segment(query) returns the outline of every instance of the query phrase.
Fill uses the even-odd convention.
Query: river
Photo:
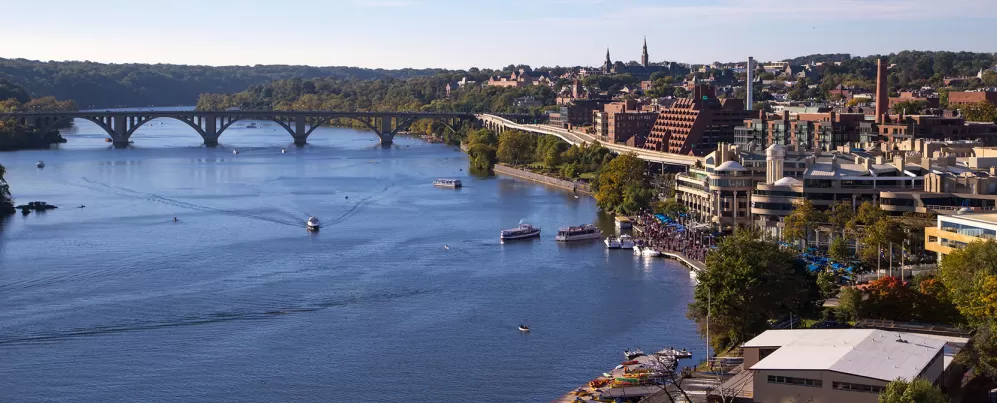
[[[289,135],[270,121],[253,130],[241,122],[223,134],[218,148],[203,148],[200,137],[180,121],[159,118],[136,131],[130,149],[112,149],[101,130],[85,120],[63,133],[68,142],[50,150],[0,153],[17,202],[40,200],[60,206],[56,211],[10,216],[0,230],[0,402],[258,401],[517,402],[549,401],[618,364],[625,348],[687,347],[701,360],[704,344],[685,315],[694,287],[688,271],[672,260],[637,260],[627,251],[606,251],[599,242],[565,246],[552,240],[557,226],[594,222],[611,231],[611,220],[599,215],[593,199],[509,178],[480,178],[467,175],[467,157],[456,148],[398,136],[392,148],[380,148],[373,133],[337,128],[320,128],[309,137],[309,146],[294,149]],[[544,227],[542,239],[500,244],[498,230],[515,226],[522,220]],[[467,185],[458,191],[431,187],[435,177],[458,177]],[[313,214],[326,224],[319,233],[307,233],[303,222]],[[527,335],[516,330],[521,322],[534,329]]]

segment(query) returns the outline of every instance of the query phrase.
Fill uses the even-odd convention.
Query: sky
[[[0,57],[42,60],[84,60],[118,63],[128,62],[221,65],[290,64],[379,68],[498,68],[511,64],[538,66],[600,66],[609,47],[613,60],[639,60],[643,37],[647,38],[650,60],[695,63],[743,60],[750,55],[763,62],[817,53],[884,54],[906,50],[997,51],[992,27],[997,26],[997,0],[514,0],[492,1],[468,0],[168,0],[0,0]]]

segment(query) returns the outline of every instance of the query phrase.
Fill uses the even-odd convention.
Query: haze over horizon
[[[936,50],[994,52],[987,29],[997,24],[997,0],[949,0],[943,9],[930,0],[841,0],[831,3],[806,0],[793,4],[771,0],[636,0],[613,2],[602,0],[546,0],[464,4],[448,0],[285,0],[278,5],[257,0],[219,0],[206,4],[192,0],[177,0],[168,5],[111,0],[83,2],[52,0],[43,16],[31,2],[12,2],[4,5],[6,23],[0,27],[0,57],[42,60],[86,60],[109,63],[157,63],[207,65],[243,65],[272,64],[382,68],[498,68],[511,64],[538,66],[598,66],[609,47],[613,61],[639,60],[643,36],[647,36],[651,62],[672,61],[695,63],[742,60],[750,55],[759,60],[777,60],[818,53],[887,54],[907,50]]]

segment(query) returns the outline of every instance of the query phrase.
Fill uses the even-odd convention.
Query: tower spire
[[[645,69],[649,66],[649,59],[647,50],[646,35],[644,37],[643,49],[642,52],[641,63]]]
[[[607,47],[606,57],[605,64],[603,68],[603,73],[608,73],[612,68],[612,60],[611,60],[609,48]]]

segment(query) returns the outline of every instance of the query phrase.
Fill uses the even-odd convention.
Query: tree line
[[[31,149],[46,148],[52,144],[67,142],[56,130],[45,132],[38,128],[25,126],[12,119],[0,119],[0,151],[9,151],[23,149]],[[0,112],[29,112],[52,111],[74,111],[78,109],[74,101],[61,101],[51,96],[42,97],[33,99],[27,95],[27,91],[5,80],[0,80]]]

